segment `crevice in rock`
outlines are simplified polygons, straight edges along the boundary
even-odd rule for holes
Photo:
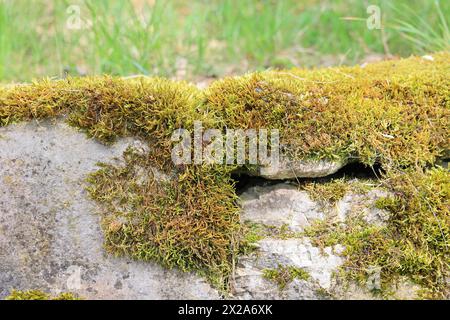
[[[380,164],[377,163],[372,166],[368,166],[364,164],[358,162],[354,162],[348,164],[334,174],[326,177],[314,179],[308,179],[311,180],[319,180],[323,179],[326,181],[331,179],[342,178],[346,178],[369,179],[378,179],[384,172]]]
[[[450,160],[450,158],[442,158],[444,159],[440,159],[437,163],[437,165],[441,166],[446,169],[450,169],[450,164],[449,166]]]
[[[368,166],[358,162],[354,162],[348,164],[337,172],[326,177],[312,178],[300,178],[294,179],[274,180],[257,177],[241,173],[232,174],[232,178],[235,182],[235,188],[238,195],[240,195],[251,187],[258,186],[269,186],[281,183],[287,183],[295,185],[313,181],[324,183],[334,179],[346,178],[353,179],[351,178],[360,179],[378,179],[384,172],[380,165],[376,164],[372,166]]]
[[[275,180],[267,179],[260,177],[251,176],[246,174],[240,173],[235,173],[237,174],[232,174],[232,178],[235,182],[234,186],[237,194],[240,195],[248,189],[254,186],[269,186],[277,184],[282,183],[290,180]]]

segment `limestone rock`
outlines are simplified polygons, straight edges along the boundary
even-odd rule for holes
[[[0,299],[8,295],[11,289],[25,290],[38,289],[54,294],[69,291],[89,299],[214,299],[221,298],[219,292],[203,279],[195,274],[166,269],[152,262],[141,262],[109,255],[102,249],[103,235],[100,226],[100,209],[88,196],[84,188],[86,175],[97,170],[96,162],[121,162],[123,151],[129,146],[144,153],[148,147],[137,139],[123,139],[109,147],[87,138],[84,134],[59,121],[13,125],[0,130]],[[370,292],[357,286],[344,290],[333,276],[344,262],[340,254],[344,248],[340,245],[323,248],[314,247],[310,238],[299,235],[294,238],[280,239],[271,237],[260,240],[256,252],[239,258],[231,282],[231,297],[241,299],[285,299],[372,298]],[[278,227],[286,227],[297,235],[313,222],[334,215],[343,222],[355,212],[363,213],[367,223],[382,224],[388,219],[387,213],[374,207],[374,201],[387,194],[383,191],[374,189],[365,194],[348,193],[330,209],[312,200],[307,193],[285,182],[273,185],[253,186],[241,194],[242,220]],[[280,266],[290,266],[300,268],[309,274],[309,280],[293,279],[282,291],[275,282],[263,278],[264,269],[274,269]],[[326,175],[336,171],[345,164],[321,162],[292,164],[296,176],[311,177]],[[292,178],[287,169],[263,173],[270,178]],[[136,181],[144,180],[148,172],[138,170]],[[153,171],[159,180],[166,180],[172,177]],[[408,297],[409,289],[399,290],[398,297]]]
[[[275,185],[263,187],[259,186],[255,186],[244,192],[241,196],[241,204],[242,208],[241,217],[241,221],[250,221],[278,227],[286,226],[292,231],[296,232],[301,231],[314,220],[323,219],[324,215],[317,203],[311,200],[307,192],[298,190],[295,186],[281,183]]]
[[[285,157],[282,157],[277,165],[265,166],[260,166],[254,171],[246,172],[250,175],[257,176],[267,179],[274,180],[304,178],[309,178],[324,177],[335,173],[346,165],[347,161],[316,160],[292,160]]]
[[[51,293],[70,291],[90,299],[198,299],[219,298],[219,294],[203,279],[189,273],[182,273],[176,270],[167,270],[156,264],[113,257],[105,253],[102,247],[103,234],[100,228],[100,218],[96,204],[91,201],[84,190],[84,180],[87,174],[96,170],[96,162],[114,161],[113,157],[120,157],[128,145],[136,145],[136,141],[129,139],[121,140],[109,148],[60,122],[39,124],[35,122],[0,128],[0,299],[8,295],[11,289],[25,290],[38,289]]]
[[[323,290],[329,290],[332,285],[332,278],[333,274],[343,262],[342,258],[337,255],[342,251],[342,246],[328,247],[323,250],[313,246],[308,238],[296,239],[274,239],[268,238],[260,241],[258,252],[240,260],[237,268],[234,288],[236,297],[246,299],[321,299]],[[269,280],[263,279],[263,273],[265,269],[274,269],[281,265],[301,268],[309,274],[310,280],[304,280],[294,279],[284,290],[280,290],[277,284]]]
[[[343,223],[345,219],[355,213],[362,214],[364,220],[368,223],[378,225],[383,225],[387,221],[389,217],[389,213],[387,211],[376,208],[375,205],[376,200],[380,198],[389,196],[389,193],[383,190],[377,189],[372,189],[367,192],[367,194],[359,194],[351,192],[347,193],[336,205],[336,210],[339,218]]]
[[[275,227],[286,227],[298,235],[293,238],[283,239],[265,238],[257,242],[257,251],[245,257],[240,257],[233,286],[235,297],[243,299],[376,299],[369,289],[371,284],[367,283],[367,288],[352,284],[347,285],[341,282],[337,274],[345,259],[339,255],[346,249],[340,245],[323,248],[315,247],[307,237],[302,236],[301,232],[315,220],[333,218],[345,223],[346,219],[351,219],[362,214],[362,218],[371,224],[380,225],[384,224],[389,217],[388,212],[376,208],[375,203],[378,198],[388,196],[386,191],[374,188],[363,194],[356,193],[351,191],[335,204],[328,206],[312,200],[306,191],[299,190],[296,186],[283,183],[266,186],[254,186],[242,193],[241,198],[242,211],[241,216],[242,221],[252,222]],[[263,278],[264,269],[275,269],[281,266],[299,267],[310,275],[310,280],[303,280],[295,279],[282,290],[272,281]],[[393,297],[404,298],[413,298],[417,288],[402,284],[397,289]]]

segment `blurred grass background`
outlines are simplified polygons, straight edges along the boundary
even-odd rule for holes
[[[0,82],[27,81],[45,76],[62,77],[68,74],[73,75],[99,74],[130,75],[136,74],[157,75],[196,81],[268,68],[306,67],[328,65],[354,64],[387,56],[406,56],[450,49],[449,21],[450,1],[428,0],[371,0],[323,1],[315,0],[208,0],[165,0],[125,0],[121,1],[97,0],[0,0]],[[379,5],[382,16],[382,30],[368,30],[366,23],[368,5]]]

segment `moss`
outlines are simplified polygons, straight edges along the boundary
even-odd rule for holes
[[[318,181],[310,181],[299,185],[300,189],[307,191],[312,200],[317,201],[324,204],[334,204],[340,200],[349,192],[360,194],[366,194],[374,185],[373,181],[365,180],[351,180],[344,178],[338,179],[332,179],[328,181],[324,182]]]
[[[6,125],[25,120],[51,118],[59,116],[66,116],[69,123],[75,126],[86,130],[89,135],[105,142],[110,142],[119,136],[138,135],[158,143],[166,142],[174,130],[181,127],[189,129],[193,126],[194,119],[203,121],[206,127],[209,122],[206,114],[199,114],[196,109],[201,93],[193,86],[183,82],[176,82],[158,78],[134,80],[126,80],[104,76],[106,77],[78,78],[56,81],[45,80],[27,85],[3,88],[0,92],[0,125]]]
[[[254,251],[258,248],[257,242],[263,239],[269,235],[266,230],[266,226],[258,223],[247,222],[242,225],[243,237],[241,240],[240,249],[240,254],[248,254]]]
[[[318,183],[314,182],[308,183],[302,186],[302,189],[307,191],[313,201],[326,202],[332,204],[342,199],[349,190],[350,187],[348,183],[345,179],[336,179],[326,183]]]
[[[140,135],[159,143],[169,143],[168,135],[176,128],[192,128],[193,120],[201,120],[205,127],[226,128],[279,129],[284,152],[288,155],[297,158],[358,158],[362,162],[370,165],[377,161],[387,166],[402,165],[422,165],[435,162],[436,158],[448,151],[447,129],[450,123],[450,87],[448,76],[450,52],[433,54],[434,62],[417,57],[402,60],[381,62],[363,67],[345,67],[311,70],[294,69],[286,71],[267,71],[217,81],[203,92],[184,82],[176,82],[157,78],[126,80],[108,77],[72,79],[57,81],[42,81],[27,85],[7,87],[0,90],[0,123],[4,125],[23,120],[68,115],[68,121],[75,126],[83,128],[92,136],[104,141],[112,141],[115,137],[129,134]]]
[[[319,287],[321,288],[319,288],[315,290],[315,294],[322,299],[332,299],[333,297],[333,295],[326,289]]]
[[[403,60],[382,62],[364,67],[347,67],[313,70],[266,71],[227,79],[213,83],[207,91],[207,104],[211,110],[216,112],[216,116],[226,127],[279,129],[282,148],[287,156],[297,159],[314,158],[340,159],[355,158],[369,166],[379,161],[385,167],[432,163],[449,148],[448,131],[450,116],[450,86],[448,75],[450,53],[440,53],[433,56],[434,62],[414,57]]]
[[[281,290],[285,289],[285,287],[295,279],[303,280],[307,280],[311,277],[304,269],[292,266],[284,266],[280,265],[275,269],[263,269],[263,277],[268,280],[276,282]]]
[[[170,138],[174,130],[179,128],[192,129],[194,121],[201,121],[204,128],[214,127],[214,119],[201,106],[201,93],[194,85],[157,78],[133,80],[126,80],[110,77],[74,78],[58,81],[45,80],[28,85],[5,88],[0,91],[0,125],[6,125],[24,120],[64,117],[69,124],[82,129],[89,135],[107,144],[119,137],[132,135],[143,139],[150,146],[150,153],[143,155],[133,154],[129,149],[124,155],[125,163],[122,167],[100,163],[100,169],[89,177],[91,196],[102,204],[104,209],[102,224],[105,235],[105,246],[112,254],[125,255],[144,260],[155,260],[168,267],[177,267],[185,271],[194,270],[208,277],[219,289],[226,289],[228,276],[239,244],[238,207],[230,173],[234,167],[192,166],[175,166],[171,160],[172,143]],[[152,172],[153,168],[172,177],[172,181],[160,181]],[[144,171],[143,181],[137,182],[138,169]]]
[[[375,180],[365,179],[350,179],[343,177],[345,178],[332,179],[324,181],[320,179],[313,181],[309,181],[299,184],[299,189],[307,192],[311,199],[317,202],[325,209],[329,206],[334,204],[343,199],[347,193],[364,195],[376,186],[381,189],[381,186],[379,182]]]
[[[253,251],[258,248],[257,242],[265,238],[285,239],[296,238],[303,236],[301,232],[295,232],[290,230],[288,225],[284,224],[281,227],[259,223],[251,222],[246,222],[242,224],[241,232],[245,236],[241,239],[240,246],[240,253],[245,254],[249,253]]]
[[[321,246],[328,246],[340,243],[346,247],[343,255],[348,257],[344,267],[348,278],[364,283],[371,267],[379,267],[382,283],[382,290],[388,290],[395,283],[399,276],[408,276],[411,280],[424,288],[422,295],[427,298],[443,298],[449,296],[448,278],[450,274],[449,255],[450,219],[450,174],[447,170],[440,168],[434,168],[427,171],[417,170],[411,170],[407,172],[391,172],[385,178],[384,183],[395,196],[384,198],[380,198],[377,202],[377,207],[391,211],[391,216],[385,226],[372,226],[362,220],[353,217],[344,224],[327,221],[318,222],[305,233],[312,238],[315,244]]]
[[[58,295],[54,296],[51,296],[51,295],[39,290],[29,290],[25,291],[13,290],[12,291],[9,296],[6,297],[5,300],[81,300],[81,299],[72,293],[62,293]]]
[[[204,128],[280,129],[283,154],[293,158],[358,159],[369,166],[378,161],[388,174],[409,167],[421,168],[434,163],[438,157],[448,154],[449,147],[448,130],[450,118],[449,98],[450,88],[448,77],[450,53],[433,54],[434,62],[415,57],[403,60],[384,62],[366,66],[312,70],[266,71],[218,81],[205,91],[200,91],[193,85],[156,78],[126,80],[112,77],[74,78],[57,81],[43,80],[27,85],[0,88],[0,126],[26,120],[62,117],[69,123],[104,143],[109,143],[120,137],[131,135],[139,137],[149,144],[150,151],[142,156],[126,152],[124,165],[103,164],[99,170],[90,176],[90,195],[104,207],[102,224],[106,237],[106,249],[116,254],[125,254],[142,260],[157,260],[166,266],[197,271],[208,276],[218,287],[225,289],[240,244],[249,240],[243,236],[238,214],[239,209],[231,175],[236,166],[174,166],[170,156],[172,145],[170,135],[177,128],[192,129],[194,121],[202,121]],[[448,195],[437,189],[438,181],[417,187],[422,193],[411,187],[398,192],[398,198],[379,203],[402,215],[392,220],[389,228],[378,230],[355,226],[347,237],[336,233],[329,241],[343,241],[348,245],[347,256],[361,258],[358,264],[362,267],[374,262],[381,263],[389,276],[397,272],[413,276],[435,293],[444,291],[440,280],[448,268],[448,254],[436,230],[436,218],[444,225],[438,229],[446,234],[448,210],[442,204]],[[400,179],[387,178],[392,189],[408,186]],[[153,168],[173,178],[168,181],[160,181]],[[342,188],[335,195],[325,196],[333,201],[342,195]],[[419,205],[420,211],[407,205],[412,200]],[[143,178],[137,179],[142,170],[145,174]],[[401,253],[389,248],[402,248]],[[327,237],[319,237],[317,241],[325,241]]]
[[[104,205],[104,217],[102,225],[106,235],[106,249],[112,253],[128,255],[141,260],[155,260],[170,268],[177,267],[184,271],[197,271],[206,276],[219,288],[226,289],[227,278],[231,271],[232,260],[238,250],[239,218],[235,195],[230,176],[224,168],[188,167],[174,179],[162,180],[156,176],[153,166],[155,162],[149,154],[138,154],[129,148],[124,154],[125,164],[117,166],[103,164],[102,169],[90,175],[89,180],[91,185],[88,189],[92,197]],[[139,171],[145,174],[139,177]]]

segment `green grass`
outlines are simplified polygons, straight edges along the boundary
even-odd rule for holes
[[[120,75],[143,74],[184,78],[191,80],[207,77],[214,77],[273,67],[310,66],[321,64],[352,64],[362,61],[367,55],[390,53],[403,56],[449,49],[449,29],[450,3],[446,1],[415,1],[399,0],[395,1],[379,0],[370,3],[380,5],[383,21],[384,30],[368,30],[366,26],[367,5],[364,1],[350,0],[341,2],[312,0],[248,1],[229,0],[221,1],[192,1],[188,3],[178,0],[169,1],[127,0],[121,1],[93,0],[62,1],[24,0],[0,0],[0,82],[27,81],[45,76],[62,77],[66,74],[107,74]],[[78,30],[67,29],[67,22],[73,12],[66,11],[72,5],[79,5],[82,20],[91,22],[89,27]]]

